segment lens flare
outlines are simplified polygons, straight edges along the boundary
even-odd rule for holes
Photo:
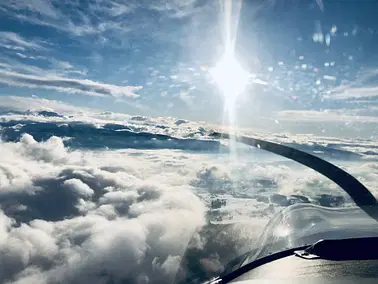
[[[243,68],[237,60],[235,56],[234,50],[230,43],[226,48],[225,52],[218,62],[215,67],[210,70],[210,73],[215,82],[218,86],[225,96],[227,98],[235,97],[241,93],[245,90],[249,80],[249,73],[243,69]]]
[[[223,25],[223,36],[224,52],[214,67],[209,68],[209,72],[214,82],[220,90],[224,98],[224,102],[223,124],[228,126],[230,137],[229,141],[230,155],[233,159],[237,160],[237,153],[236,140],[233,132],[237,126],[236,115],[237,97],[245,91],[250,77],[250,74],[244,70],[240,63],[239,63],[235,54],[235,43],[237,39],[237,34],[241,8],[242,6],[242,0],[219,0],[220,6],[221,25]]]

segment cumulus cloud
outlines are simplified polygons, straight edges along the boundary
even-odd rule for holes
[[[88,185],[84,183],[79,179],[68,179],[70,180],[65,180],[63,184],[65,186],[70,190],[71,190],[81,196],[86,197],[91,196],[95,193],[94,192]]]
[[[238,160],[230,160],[228,156],[212,152],[202,153],[190,151],[154,150],[141,150],[137,147],[117,150],[84,150],[74,147],[65,147],[63,138],[53,136],[40,142],[29,133],[20,133],[17,142],[0,142],[0,283],[102,283],[106,282],[123,283],[172,283],[176,280],[194,276],[204,279],[219,274],[233,258],[253,248],[263,227],[274,213],[295,202],[311,202],[328,206],[342,205],[350,202],[347,196],[329,181],[312,171],[266,155],[255,149],[239,149],[242,154]],[[191,122],[164,118],[134,117],[122,114],[99,113],[73,117],[41,116],[26,113],[0,117],[5,123],[19,119],[18,123],[23,124],[28,118],[36,125],[41,124],[40,118],[52,124],[60,122],[67,124],[69,120],[78,120],[85,117],[93,123],[106,122],[108,129],[117,132],[122,120],[137,128],[148,130],[150,135],[165,129],[181,134],[178,128],[197,130],[199,125]],[[349,169],[365,181],[377,195],[375,168],[375,163],[366,161],[364,165],[356,163]],[[352,141],[325,138],[317,142],[321,144],[332,143],[354,149]],[[289,137],[279,139],[287,143],[310,143],[315,137]],[[23,101],[66,108],[55,101],[51,102],[36,98]],[[375,143],[365,144],[361,142],[358,146],[375,147]],[[16,104],[21,102],[11,96],[10,101]]]
[[[153,160],[149,160],[148,155],[134,156],[126,152],[93,152],[69,151],[56,145],[61,145],[55,137],[45,142],[38,143],[26,133],[18,143],[1,143],[0,174],[2,183],[5,175],[9,183],[1,185],[3,191],[0,200],[2,207],[0,218],[1,230],[7,231],[2,237],[0,244],[3,254],[0,275],[1,282],[29,283],[35,281],[42,283],[56,283],[60,282],[75,283],[100,283],[111,280],[117,282],[126,281],[137,283],[143,279],[155,284],[174,279],[186,247],[191,238],[205,223],[205,203],[194,193],[189,183],[177,185],[177,180],[161,175],[160,166]],[[149,153],[167,163],[164,159],[172,159],[171,163],[179,165],[181,156],[167,151],[163,156],[157,153]],[[23,172],[22,182],[17,182],[19,171]],[[184,171],[180,179],[191,179]]]
[[[212,161],[211,157],[165,151],[83,151],[63,149],[57,137],[39,143],[26,133],[18,143],[1,143],[0,165],[9,182],[0,196],[3,230],[7,231],[0,246],[5,253],[2,257],[2,267],[7,268],[0,272],[0,279],[4,282],[28,283],[33,280],[42,283],[66,282],[71,283],[101,283],[105,281],[140,283],[147,280],[151,283],[171,282],[175,279],[182,261],[187,247],[193,236],[196,241],[189,248],[197,253],[203,270],[216,274],[221,267],[220,262],[225,260],[221,254],[216,260],[213,251],[225,246],[221,237],[209,246],[210,255],[203,251],[209,231],[200,237],[200,230],[206,223],[206,197],[200,198],[195,192],[192,181],[199,179],[204,180],[204,191],[207,184],[222,183],[224,174],[217,173],[216,165],[208,165],[213,174],[207,174],[202,164]],[[234,253],[239,239],[236,235],[229,242],[228,255]],[[16,182],[19,171],[23,172],[20,183]]]
[[[40,77],[35,75],[25,74],[5,70],[1,70],[0,77],[0,82],[11,86],[15,86],[32,88],[53,89],[62,92],[73,93],[77,93],[94,96],[130,97],[138,97],[139,95],[134,93],[142,88],[141,86],[121,86],[96,82],[88,79],[81,79],[67,78],[59,76],[50,76]]]

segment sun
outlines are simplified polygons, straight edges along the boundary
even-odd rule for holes
[[[234,98],[238,95],[244,92],[248,83],[249,79],[249,73],[245,70],[243,68],[237,60],[235,56],[234,49],[229,44],[225,50],[224,54],[217,63],[215,67],[210,69],[210,73],[215,82],[223,93],[226,98]]]

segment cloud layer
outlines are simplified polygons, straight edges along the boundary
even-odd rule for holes
[[[145,132],[150,143],[160,143],[156,137],[163,133],[171,135],[171,139],[200,138],[205,141],[210,129],[201,129],[198,123],[170,118],[154,118],[105,112],[91,112],[44,99],[7,97],[3,107],[4,112],[0,117],[1,126],[0,159],[0,283],[170,283],[189,278],[204,279],[219,274],[230,260],[256,246],[257,239],[271,216],[290,204],[298,202],[310,202],[326,206],[345,206],[351,203],[349,197],[327,179],[310,170],[280,158],[246,147],[237,147],[240,155],[235,160],[215,149],[203,152],[183,147],[180,151],[173,147],[141,149],[139,143],[130,147],[137,136],[117,137],[111,140],[126,140],[130,146],[112,149],[97,150],[66,143],[75,137],[74,132],[68,132],[58,137],[48,130],[78,125],[91,126],[93,133],[86,135],[104,143],[106,136],[126,128],[133,133]],[[378,196],[376,162],[373,155],[378,147],[374,141],[356,141],[307,136],[261,135],[262,138],[283,143],[333,159],[335,153],[341,157],[337,162],[361,180]],[[7,141],[5,134],[11,128],[17,135],[13,142]],[[44,130],[48,136],[38,140],[39,130]],[[344,163],[345,157],[351,157],[354,163]],[[57,110],[68,112],[58,114]],[[46,108],[38,109],[39,104]]]
[[[205,207],[203,203],[188,186],[170,184],[154,176],[157,172],[151,171],[153,166],[123,152],[67,152],[61,140],[54,137],[42,143],[37,143],[32,136],[25,134],[18,143],[2,143],[0,147],[3,154],[0,164],[1,196],[2,211],[1,222],[2,238],[0,242],[2,249],[2,269],[0,276],[2,282],[29,283],[33,282],[46,283],[100,283],[112,279],[117,283],[128,280],[137,283],[142,279],[150,278],[150,283],[158,283],[159,277],[175,277],[174,271],[190,238],[205,221]],[[166,152],[166,158],[178,162],[177,158]]]

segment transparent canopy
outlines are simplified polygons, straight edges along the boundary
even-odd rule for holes
[[[260,240],[258,249],[248,254],[242,264],[243,265],[273,253],[306,245],[311,244],[323,239],[341,239],[378,236],[378,222],[371,217],[359,207],[339,208],[331,208],[323,207],[311,204],[296,204],[285,209],[274,217],[267,226]]]

